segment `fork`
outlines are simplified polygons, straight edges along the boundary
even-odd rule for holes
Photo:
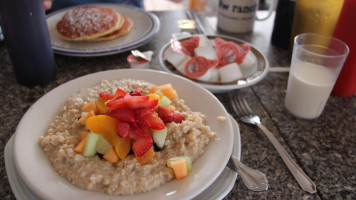
[[[229,91],[229,95],[232,107],[234,111],[239,117],[241,121],[246,123],[255,125],[262,130],[262,131],[267,137],[274,146],[277,151],[290,171],[297,181],[303,190],[312,193],[316,193],[316,186],[313,182],[303,171],[291,157],[278,141],[272,133],[262,124],[259,116],[253,113],[251,108],[249,106],[246,101],[242,96],[240,92],[237,92],[236,101],[233,96]]]

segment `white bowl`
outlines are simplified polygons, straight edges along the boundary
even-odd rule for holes
[[[68,82],[52,90],[42,97],[30,107],[21,120],[16,130],[14,137],[13,151],[15,164],[19,174],[23,180],[35,194],[44,199],[118,199],[123,200],[130,199],[191,199],[198,195],[214,182],[224,169],[228,161],[232,151],[233,145],[233,130],[229,115],[223,106],[215,96],[197,84],[184,78],[163,72],[150,70],[128,69],[121,69],[96,73],[81,77]],[[53,121],[61,106],[65,104],[67,98],[76,93],[79,89],[91,87],[96,85],[102,80],[122,79],[123,78],[130,78],[146,80],[155,84],[171,83],[177,91],[180,98],[184,99],[186,103],[192,110],[204,113],[207,117],[207,124],[218,134],[216,139],[209,143],[204,154],[193,163],[193,170],[184,180],[174,180],[163,185],[157,189],[152,191],[135,195],[123,196],[112,196],[97,192],[82,190],[71,184],[65,179],[58,175],[53,168],[50,162],[38,144],[38,138],[46,133],[49,124]],[[222,116],[226,117],[226,121],[218,121],[217,116]]]
[[[224,83],[218,82],[212,82],[202,81],[194,79],[191,79],[175,69],[176,68],[167,61],[165,56],[167,51],[170,46],[170,41],[162,47],[160,51],[159,56],[160,63],[163,69],[169,73],[177,75],[182,76],[193,81],[207,89],[213,93],[221,93],[229,91],[234,89],[238,89],[250,86],[255,84],[262,80],[266,75],[268,71],[269,64],[264,54],[260,51],[253,45],[245,41],[237,39],[232,37],[219,35],[207,35],[208,39],[213,40],[218,37],[224,39],[224,40],[233,42],[239,45],[246,43],[250,45],[251,51],[255,56],[257,60],[256,64],[252,67],[256,70],[247,76],[233,81]],[[180,40],[181,42],[197,35],[192,35],[194,36],[184,38]]]

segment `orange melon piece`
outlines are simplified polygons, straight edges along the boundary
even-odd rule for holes
[[[95,112],[91,110],[92,111],[90,111],[84,116],[79,119],[79,122],[83,124],[85,123],[88,118],[95,116]]]
[[[85,139],[89,133],[88,131],[82,131],[80,135],[81,140]]]
[[[153,149],[149,149],[145,154],[140,157],[136,156],[137,161],[142,165],[146,164],[147,163],[151,160],[152,160],[155,155],[155,153]]]
[[[187,166],[186,164],[186,160],[184,159],[181,159],[177,160],[172,160],[171,162],[171,166],[177,179],[179,180],[185,178],[188,174]]]
[[[117,164],[119,161],[120,160],[114,149],[113,148],[111,149],[107,152],[104,154],[103,158],[107,161],[113,164]]]
[[[86,143],[86,137],[83,139],[75,146],[74,151],[75,152],[81,154],[82,154],[83,151]]]
[[[157,86],[156,87],[155,89],[156,91],[159,90],[166,96],[171,100],[174,100],[178,98],[178,95],[176,91],[170,83],[166,84],[165,84]]]
[[[94,101],[92,101],[88,103],[84,105],[83,105],[81,110],[83,111],[81,112],[87,112],[94,111],[94,113],[97,113],[97,109],[96,105]]]

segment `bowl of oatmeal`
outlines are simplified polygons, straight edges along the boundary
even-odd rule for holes
[[[84,76],[61,85],[40,98],[26,113],[21,120],[15,133],[13,150],[15,164],[21,178],[37,195],[44,199],[64,199],[68,198],[83,199],[143,199],[151,198],[182,199],[191,199],[202,192],[214,182],[224,169],[232,151],[233,145],[233,132],[231,122],[228,118],[228,114],[223,106],[210,92],[198,85],[184,78],[159,71],[147,70],[124,69],[118,70],[106,71]],[[95,158],[91,160],[78,156],[69,156],[73,153],[70,149],[74,147],[70,141],[76,139],[71,133],[75,124],[70,122],[76,120],[67,120],[61,121],[61,119],[73,119],[77,117],[75,104],[80,104],[97,95],[99,91],[113,91],[117,88],[125,86],[128,81],[131,88],[153,84],[157,85],[171,83],[186,106],[192,111],[204,114],[205,125],[216,135],[212,137],[205,137],[204,144],[197,142],[193,162],[193,168],[186,178],[177,181],[171,173],[165,171],[159,161],[138,167],[142,171],[136,171],[136,164],[126,162],[120,169],[115,169],[109,164],[91,164],[101,162]],[[51,135],[51,139],[40,142],[39,138]],[[67,102],[76,102],[74,105]],[[53,125],[59,122],[59,126]]]

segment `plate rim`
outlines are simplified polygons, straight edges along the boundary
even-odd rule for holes
[[[264,78],[268,73],[269,68],[270,66],[268,61],[265,55],[254,45],[249,42],[230,36],[218,34],[208,34],[207,37],[217,37],[226,38],[230,40],[237,41],[249,44],[252,49],[260,54],[266,64],[265,65],[263,70],[259,76],[251,81],[245,84],[241,85],[236,84],[222,85],[214,85],[194,80],[189,78],[185,76],[181,76],[188,79],[202,86],[210,91],[214,93],[219,93],[227,91],[234,89],[240,89],[251,86],[259,82],[264,79]],[[168,42],[160,49],[159,54],[159,61],[161,66],[166,72],[180,76],[180,75],[173,72],[166,66],[165,61],[163,58],[165,51],[168,47],[170,44],[170,42]],[[193,34],[193,35],[179,39],[186,39],[191,38],[195,36],[202,35],[200,34]]]
[[[50,39],[52,48],[54,53],[61,55],[84,57],[100,56],[111,55],[121,53],[143,45],[150,41],[158,32],[160,28],[161,24],[159,19],[154,13],[148,12],[142,9],[135,7],[127,5],[111,3],[87,3],[89,4],[77,5],[57,10],[53,12],[46,15],[46,19],[47,23],[50,18],[68,11],[73,8],[85,6],[90,5],[103,6],[113,8],[119,8],[117,9],[123,8],[127,9],[144,14],[152,23],[152,25],[148,31],[146,35],[140,38],[131,44],[127,44],[122,47],[118,46],[114,46],[110,48],[102,48],[98,50],[86,51],[81,51],[74,48],[70,48],[58,46],[59,45],[54,45],[52,39]],[[51,27],[48,27],[49,32]]]
[[[209,95],[213,98],[215,98],[217,103],[216,105],[222,108],[221,112],[228,117],[228,112],[219,100],[212,94],[208,91],[202,87],[189,80],[179,76],[170,74],[166,72],[154,70],[130,69],[117,69],[115,70],[111,70],[99,72],[79,77],[61,85],[53,89],[36,101],[28,110],[21,119],[17,128],[14,135],[15,136],[14,141],[18,140],[20,139],[16,139],[21,136],[19,128],[29,116],[32,110],[48,98],[48,94],[54,95],[57,92],[65,89],[73,84],[78,83],[82,78],[90,79],[94,77],[97,78],[89,83],[91,84],[83,84],[86,86],[76,86],[77,90],[86,87],[91,87],[97,85],[97,81],[103,80],[104,79],[109,80],[127,78],[136,78],[137,74],[129,77],[120,77],[112,78],[113,74],[125,71],[130,74],[135,71],[135,73],[145,73],[145,75],[148,73],[154,73],[156,76],[158,73],[163,74],[170,78],[174,77],[180,80],[180,82],[185,81],[191,82],[188,84],[195,84],[194,88],[195,87],[199,87],[205,95]],[[35,194],[44,197],[42,193],[37,190],[41,189],[34,187],[36,186],[31,185],[32,181],[28,180],[28,178],[23,171],[23,165],[20,170],[18,165],[22,163],[19,160],[20,158],[14,156],[14,159],[17,170],[24,181]],[[189,194],[189,198],[193,198],[198,195],[202,192],[207,188],[217,179],[224,169],[224,165],[220,165],[220,168],[213,172],[217,172],[213,175],[211,175],[212,179],[209,179],[208,183],[203,184],[204,186],[197,189],[193,194]],[[225,158],[226,164],[231,154],[233,146],[233,139],[227,143],[229,144],[224,144],[228,148],[224,150],[226,150],[228,154],[225,154]],[[232,132],[233,129],[231,120],[226,120],[225,125],[227,129]],[[14,142],[13,151],[16,156],[18,148],[15,147],[19,145]],[[65,100],[70,96],[76,93],[70,93],[69,96],[64,96]],[[110,78],[103,78],[102,75],[108,75]],[[71,185],[66,179],[62,178],[66,182]],[[168,198],[173,198],[175,195],[167,197]],[[45,131],[48,127],[48,123],[46,125]],[[53,168],[50,170],[56,173]],[[228,133],[230,136],[234,133]],[[60,104],[64,105],[65,101]],[[53,118],[49,121],[52,122]],[[57,114],[59,109],[57,108]],[[37,143],[32,145],[38,145]],[[165,185],[163,185],[159,188],[161,188]],[[42,135],[46,133],[42,133]],[[143,78],[140,79],[144,80]],[[201,155],[204,156],[205,154]]]

